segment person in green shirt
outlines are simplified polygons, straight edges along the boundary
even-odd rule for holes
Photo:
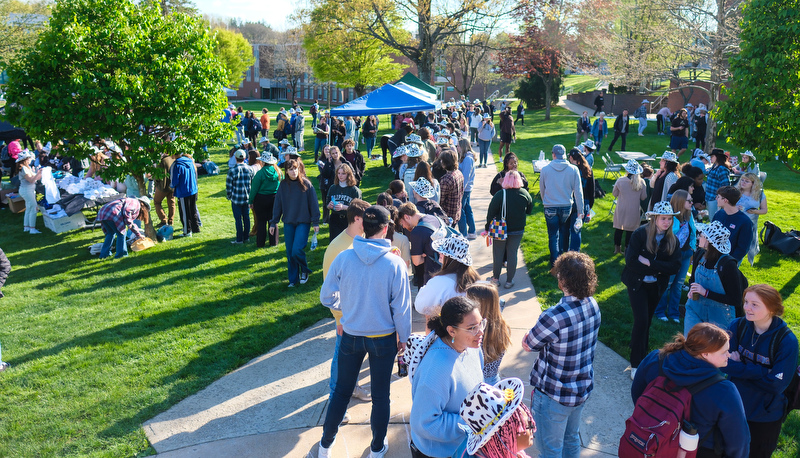
[[[258,159],[262,166],[253,179],[251,183],[251,190],[249,198],[249,205],[255,215],[257,232],[256,233],[256,246],[260,248],[265,246],[268,234],[267,225],[273,214],[273,206],[278,187],[281,179],[281,172],[277,165],[277,158],[268,152],[263,152]],[[278,231],[269,236],[269,246],[277,246],[278,242]]]

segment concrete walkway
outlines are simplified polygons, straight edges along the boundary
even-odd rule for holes
[[[158,454],[165,458],[202,457],[303,457],[311,450],[316,455],[329,393],[329,374],[335,339],[333,319],[326,319],[291,338],[268,353],[252,361],[144,424],[145,433]],[[625,420],[633,410],[629,392],[631,382],[624,371],[628,362],[599,342],[594,368],[595,381],[594,390],[583,412],[582,439],[585,457],[615,455]],[[518,377],[527,383],[536,354],[523,352],[520,342],[527,330],[535,324],[541,310],[520,252],[514,288],[499,290],[507,302],[503,315],[512,328],[512,346],[506,354],[500,369],[502,377]],[[409,379],[394,376],[391,391],[391,421],[388,433],[389,448],[386,457],[409,457],[410,432],[408,422],[411,406],[411,392]],[[369,422],[371,404],[353,399],[350,405],[351,422],[340,429],[333,451],[335,457],[368,457],[371,434]],[[477,169],[472,204],[479,233],[483,225],[490,198],[488,190],[497,168],[491,162],[488,168]],[[470,243],[474,262],[483,279],[491,276],[492,254],[482,237]],[[416,333],[424,330],[423,317],[415,313],[413,329]],[[362,385],[370,380],[366,362],[362,370]],[[529,405],[531,387],[526,385],[526,401]],[[536,457],[534,446],[527,452]],[[503,270],[501,284],[506,281]]]

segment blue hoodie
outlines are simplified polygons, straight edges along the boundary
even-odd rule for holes
[[[170,185],[174,190],[174,197],[179,198],[188,197],[194,195],[198,192],[196,171],[194,162],[192,158],[187,156],[182,156],[173,163],[170,172]]]
[[[693,396],[691,406],[691,420],[697,427],[701,442],[699,446],[714,450],[714,434],[711,429],[716,427],[716,434],[720,439],[726,457],[745,458],[749,456],[750,435],[740,395],[734,384],[727,379],[707,387]],[[680,386],[688,386],[710,378],[720,370],[702,359],[690,355],[684,350],[666,356],[663,363],[664,375]],[[647,385],[659,375],[659,350],[653,350],[640,364],[631,388],[632,399],[634,404],[644,391]]]
[[[390,241],[386,239],[366,239],[358,235],[353,242],[353,248],[344,251],[336,256],[327,273],[320,294],[320,301],[324,306],[344,313],[340,321],[345,332],[354,336],[381,336],[397,332],[400,342],[406,342],[411,332],[411,296],[406,264],[401,257],[392,253]],[[369,280],[365,281],[367,271]]]
[[[742,398],[747,420],[754,422],[772,422],[781,419],[788,400],[783,393],[789,384],[796,369],[798,356],[798,339],[791,331],[786,334],[776,350],[775,361],[768,361],[770,356],[769,348],[771,340],[778,330],[788,326],[780,317],[774,317],[768,330],[758,337],[754,337],[754,324],[744,318],[737,318],[728,326],[731,333],[731,351],[738,351],[740,355],[740,362],[729,361],[728,367],[722,369],[736,386]],[[739,325],[745,326],[742,342],[738,341]]]

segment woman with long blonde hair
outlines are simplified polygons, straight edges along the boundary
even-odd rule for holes
[[[633,323],[630,346],[631,377],[635,377],[636,369],[648,352],[650,324],[657,305],[666,288],[670,275],[676,274],[680,266],[680,246],[672,230],[673,224],[673,217],[677,215],[668,202],[658,202],[652,212],[647,212],[648,224],[642,226],[634,231],[625,253],[626,264],[622,273],[621,280],[626,285],[633,316]]]
[[[758,222],[759,216],[767,213],[768,209],[767,200],[762,188],[762,183],[757,174],[753,173],[745,173],[740,179],[736,186],[740,190],[741,196],[737,204],[740,210],[744,212],[751,220],[753,229],[753,235],[750,248],[748,251],[747,256],[751,266],[754,264],[754,256],[760,252],[758,237]]]
[[[681,293],[692,258],[697,246],[697,234],[692,213],[693,201],[688,191],[684,190],[677,190],[672,195],[670,203],[674,211],[679,213],[673,219],[672,233],[677,237],[681,252],[680,267],[676,275],[671,276],[666,290],[662,296],[655,311],[655,316],[660,320],[665,322],[671,320],[679,324],[679,305]]]
[[[483,374],[485,383],[493,385],[500,381],[499,370],[500,365],[506,351],[511,346],[510,327],[502,316],[498,291],[495,286],[487,282],[477,282],[468,287],[466,291],[467,296],[477,302],[480,306],[481,315],[487,320],[487,324],[482,343],[484,358]]]

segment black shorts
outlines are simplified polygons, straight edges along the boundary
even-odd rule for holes
[[[512,141],[512,135],[509,133],[501,132],[500,135],[500,140],[502,143],[506,143],[510,144]]]

